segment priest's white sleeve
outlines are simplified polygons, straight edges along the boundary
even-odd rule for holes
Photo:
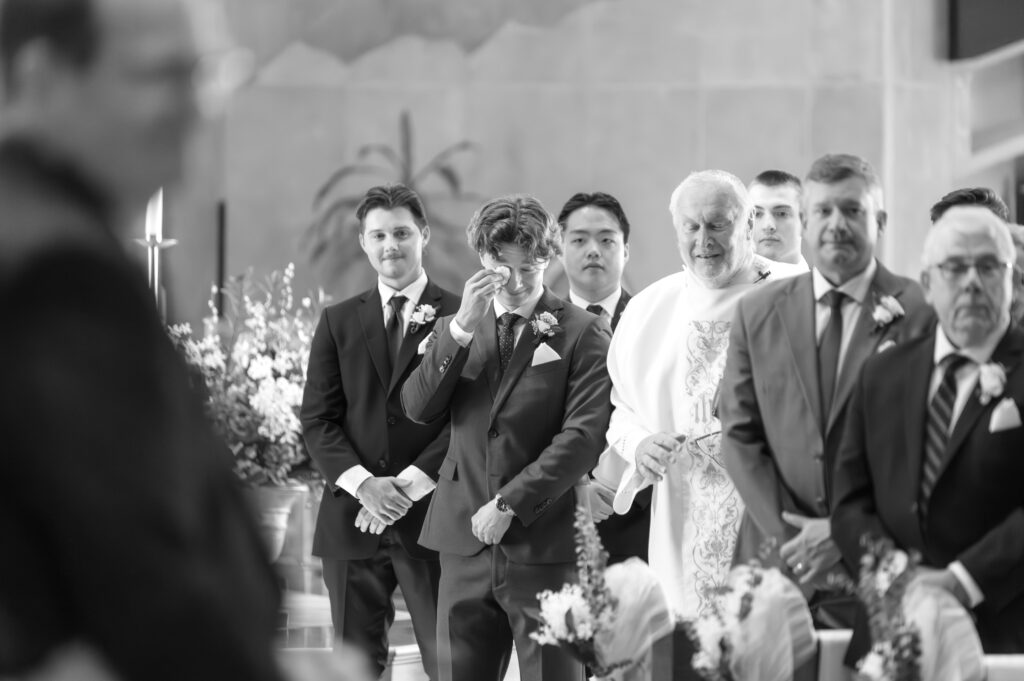
[[[608,367],[613,384],[611,394],[612,410],[607,437],[609,448],[601,458],[619,456],[626,464],[619,480],[613,506],[616,513],[623,514],[631,507],[636,494],[650,483],[644,480],[636,468],[636,451],[640,442],[652,434],[644,425],[629,397],[641,386],[633,386],[637,378],[625,372],[622,358],[631,351],[637,351],[629,341],[632,334],[622,334],[622,336],[614,336],[609,350]]]

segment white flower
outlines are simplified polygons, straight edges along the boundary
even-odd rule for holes
[[[877,650],[873,649],[856,665],[858,672],[872,681],[883,681],[885,673],[885,659]]]
[[[986,405],[994,398],[1002,395],[1005,387],[1006,379],[1006,374],[1005,369],[1000,363],[988,362],[980,366],[979,381],[980,390],[979,401],[982,405]]]
[[[410,322],[413,326],[412,331],[419,327],[432,322],[435,320],[437,311],[435,307],[428,304],[422,304],[415,308],[410,318]]]
[[[585,602],[581,588],[577,585],[565,585],[559,592],[545,591],[538,595],[541,607],[540,618],[542,625],[541,630],[534,636],[535,640],[541,641],[541,637],[552,638],[556,641],[573,641],[577,638],[575,632],[569,630],[566,621],[566,614],[572,610],[574,617],[585,607],[589,614],[589,608]]]
[[[880,297],[872,313],[872,317],[875,324],[876,330],[882,329],[896,320],[905,316],[905,311],[897,299],[890,295],[885,295]]]
[[[538,338],[547,338],[552,336],[561,329],[558,325],[558,319],[552,313],[544,311],[535,316],[531,323],[533,327],[535,334]]]

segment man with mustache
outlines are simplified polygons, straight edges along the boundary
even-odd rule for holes
[[[336,641],[347,641],[365,651],[381,675],[388,660],[388,627],[394,618],[393,593],[401,586],[428,677],[437,679],[435,622],[440,569],[436,552],[420,546],[417,542],[438,469],[448,446],[450,428],[445,418],[425,427],[406,418],[400,403],[401,386],[423,357],[421,346],[432,331],[435,319],[457,311],[460,298],[431,282],[422,266],[422,254],[431,234],[420,197],[405,185],[395,184],[370,188],[355,211],[360,224],[359,243],[379,276],[376,287],[325,309],[312,342],[301,415],[305,440],[311,455],[327,481],[318,514],[313,553],[323,559],[323,577],[329,593]]]
[[[570,286],[568,300],[575,305],[610,321],[613,333],[631,296],[621,285],[624,267],[629,257],[630,224],[619,201],[605,192],[581,193],[572,196],[563,207],[558,217],[563,243],[562,261]],[[621,463],[607,471],[600,467],[593,472],[592,484],[585,488],[603,545],[609,554],[609,563],[620,562],[634,556],[647,560],[651,493],[650,489],[643,491],[625,515],[613,514],[612,502],[621,471]],[[602,457],[603,462],[621,462],[621,456]]]
[[[752,234],[755,251],[758,255],[777,261],[802,266],[806,272],[809,267],[801,252],[801,243],[804,230],[804,215],[800,206],[803,188],[799,178],[782,170],[766,170],[756,176],[749,186],[750,197],[754,207]]]
[[[832,509],[831,472],[843,430],[848,399],[865,359],[875,352],[922,333],[929,314],[917,283],[889,272],[874,256],[879,233],[887,225],[880,180],[869,162],[856,156],[836,153],[815,160],[806,178],[803,201],[809,242],[815,258],[813,271],[766,287],[741,300],[732,324],[729,351],[721,392],[722,446],[724,462],[747,507],[736,561],[757,556],[765,537],[772,539],[783,568],[805,591],[819,626],[846,626],[853,620],[853,604],[830,589],[830,576],[842,571],[839,552],[829,533],[829,515]]]

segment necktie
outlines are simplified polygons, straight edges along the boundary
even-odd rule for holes
[[[586,307],[586,311],[590,312],[590,313],[603,318],[605,317],[604,309],[601,305],[595,304],[591,304]]]
[[[823,334],[818,350],[818,362],[823,423],[827,424],[834,394],[837,377],[843,331],[842,305],[848,296],[838,290],[832,289],[823,296],[822,300],[831,310],[830,319]]]
[[[920,492],[923,508],[925,508],[938,476],[944,458],[956,395],[956,373],[969,359],[958,355],[952,355],[943,360],[946,365],[942,380],[937,391],[929,403],[926,423],[924,453]]]
[[[508,312],[501,315],[498,320],[498,342],[499,350],[500,370],[503,374],[507,367],[512,356],[515,344],[514,325],[520,316],[513,313]]]
[[[400,295],[394,295],[389,301],[392,311],[386,330],[388,342],[390,359],[392,368],[396,367],[399,353],[404,335],[402,311],[407,298]]]

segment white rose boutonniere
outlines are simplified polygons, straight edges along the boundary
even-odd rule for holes
[[[542,312],[534,316],[530,323],[538,342],[552,337],[563,329],[558,325],[558,320],[551,312]]]
[[[979,379],[979,402],[983,405],[987,405],[992,399],[1002,395],[1005,387],[1006,379],[1006,373],[1005,369],[1001,364],[993,362],[988,362],[980,366]]]
[[[420,327],[433,322],[436,318],[436,308],[428,304],[422,304],[415,308],[410,318],[410,322],[409,333],[415,333]]]
[[[905,311],[899,302],[895,297],[888,295],[880,296],[872,313],[872,317],[875,324],[875,331],[878,332],[884,329],[895,321],[905,316]]]

